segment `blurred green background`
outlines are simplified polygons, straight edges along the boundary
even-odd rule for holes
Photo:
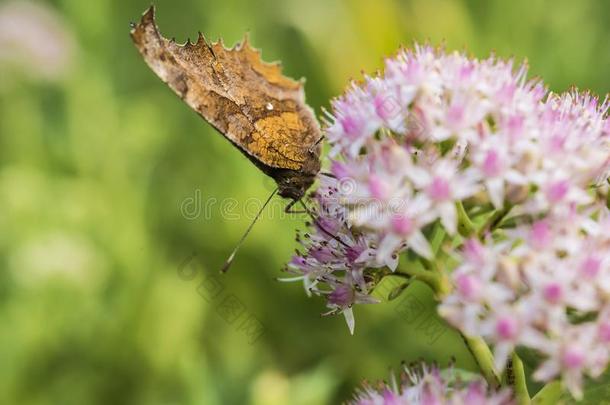
[[[227,275],[219,276],[217,271],[249,223],[257,204],[268,196],[274,185],[185,105],[148,69],[130,42],[129,25],[149,6],[149,0],[58,0],[46,2],[0,1],[0,404],[327,404],[345,401],[361,379],[387,378],[390,367],[423,358],[446,364],[453,356],[460,368],[472,369],[474,363],[458,337],[434,316],[429,290],[414,285],[395,302],[356,308],[356,334],[350,337],[342,317],[321,318],[323,300],[307,298],[301,285],[274,281],[295,248],[294,231],[304,218],[280,216],[283,204],[279,198],[256,226]],[[266,61],[282,60],[287,75],[307,78],[307,99],[317,112],[364,70],[370,72],[382,66],[382,57],[415,40],[446,44],[449,49],[465,49],[482,58],[494,50],[502,57],[528,58],[532,74],[542,76],[553,91],[563,91],[573,84],[604,95],[610,87],[610,1],[539,1],[357,0],[333,1],[157,0],[157,14],[161,32],[182,42],[200,30],[212,39],[223,37],[231,45],[247,30]]]

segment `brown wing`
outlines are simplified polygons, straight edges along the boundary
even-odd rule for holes
[[[155,22],[153,6],[146,11],[139,23],[133,26],[131,33],[133,41],[151,69],[193,109],[245,152],[265,165],[272,167],[299,170],[311,155],[307,156],[309,150],[320,137],[319,126],[310,108],[305,104],[302,83],[283,76],[279,64],[268,64],[260,60],[260,52],[251,48],[246,37],[242,43],[229,50],[220,42],[208,44],[201,32],[196,43],[178,44],[161,36]]]

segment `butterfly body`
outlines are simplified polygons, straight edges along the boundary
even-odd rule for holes
[[[210,43],[200,33],[196,43],[178,44],[161,36],[155,23],[153,6],[142,17],[141,22],[132,26],[131,35],[134,43],[148,65],[181,99],[215,128],[252,161],[261,171],[275,180],[278,186],[278,194],[296,201],[302,198],[320,170],[320,129],[312,110],[305,103],[302,81],[295,81],[282,75],[280,65],[262,62],[258,51],[250,47],[247,37],[235,47],[228,49],[220,42]]]

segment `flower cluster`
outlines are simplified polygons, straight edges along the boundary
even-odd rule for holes
[[[397,256],[379,265],[376,260],[376,241],[373,235],[359,232],[348,224],[346,217],[347,210],[337,202],[336,195],[344,191],[346,185],[338,183],[333,177],[321,178],[321,183],[314,196],[317,209],[315,221],[311,225],[314,231],[297,235],[297,241],[303,245],[304,251],[298,251],[287,267],[289,272],[299,274],[294,277],[281,279],[285,281],[302,281],[307,292],[326,296],[329,310],[325,315],[344,313],[350,332],[354,332],[354,319],[352,309],[353,304],[374,303],[379,301],[369,295],[375,283],[371,276],[371,272],[366,270],[387,266],[395,268],[398,260]]]
[[[610,219],[606,209],[600,209],[604,213],[596,212],[593,219],[574,210],[566,214],[565,218],[549,215],[530,224],[523,224],[504,232],[500,241],[488,236],[483,242],[471,238],[464,244],[459,265],[452,274],[455,287],[454,292],[445,298],[439,309],[440,313],[467,335],[481,336],[495,345],[496,368],[500,369],[515,346],[525,346],[535,349],[545,357],[533,377],[546,381],[561,376],[575,397],[580,397],[583,373],[597,377],[607,368],[610,358]]]
[[[330,171],[334,179],[324,177],[316,194],[317,218],[302,241],[305,251],[296,255],[289,266],[305,283],[307,290],[326,296],[332,312],[344,312],[353,331],[352,304],[375,302],[369,295],[376,283],[375,270],[410,272],[398,265],[401,253],[409,249],[421,259],[421,263],[450,274],[454,290],[442,298],[440,313],[466,335],[481,336],[494,345],[496,366],[500,368],[516,345],[533,348],[544,356],[535,376],[543,381],[560,376],[575,396],[579,395],[583,375],[599,376],[610,360],[610,225],[608,176],[610,172],[610,123],[607,113],[610,103],[575,90],[562,94],[548,93],[540,80],[526,80],[526,67],[491,57],[483,61],[425,46],[416,46],[386,61],[383,76],[367,77],[333,102],[333,113],[327,113],[326,135],[331,145]],[[431,234],[444,233],[444,243],[433,248]]]
[[[398,384],[394,376],[389,384],[381,382],[374,385],[364,383],[362,388],[356,392],[354,398],[350,403],[354,405],[398,405],[437,404],[460,405],[480,404],[493,405],[507,405],[513,402],[509,391],[496,392],[488,389],[484,380],[476,379],[467,383],[451,377],[454,370],[450,369],[441,371],[435,366],[428,366],[421,364],[413,367],[405,367]]]

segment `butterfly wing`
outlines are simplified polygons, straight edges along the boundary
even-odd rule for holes
[[[259,51],[251,48],[246,36],[243,42],[228,50],[221,42],[208,43],[201,33],[195,45],[189,42],[181,46],[163,37],[156,26],[153,6],[142,17],[141,21],[132,28],[131,35],[136,47],[152,70],[194,110],[243,151],[263,165],[274,168],[294,170],[319,170],[319,149],[316,144],[320,137],[320,130],[312,111],[305,103],[302,83],[283,76],[279,64],[268,64],[261,60]],[[312,166],[311,149],[314,150],[315,162]]]

